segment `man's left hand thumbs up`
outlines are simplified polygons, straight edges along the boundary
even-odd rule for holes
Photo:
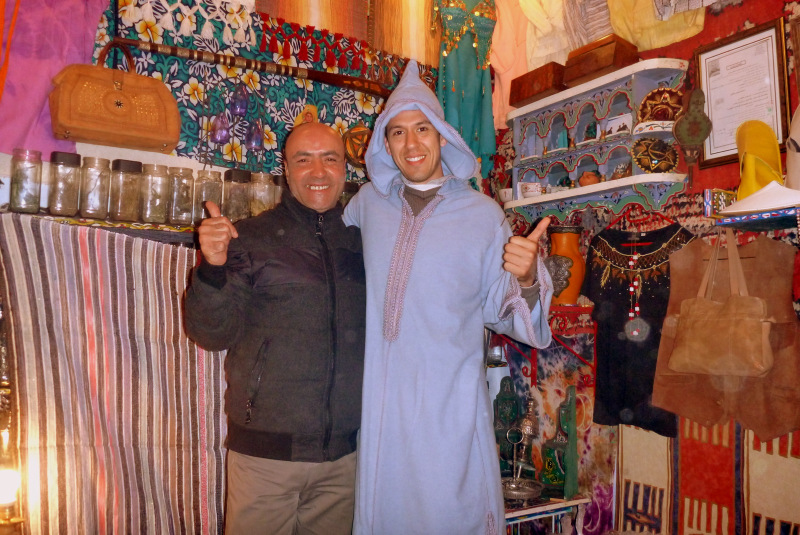
[[[504,260],[503,268],[518,278],[519,282],[522,287],[530,287],[535,281],[536,260],[538,255],[539,245],[539,240],[544,234],[550,223],[550,217],[544,217],[535,228],[527,237],[517,236],[512,236],[504,247],[503,262]]]

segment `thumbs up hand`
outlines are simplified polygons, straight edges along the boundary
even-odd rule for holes
[[[544,217],[535,228],[527,237],[517,236],[512,236],[504,247],[503,262],[504,260],[503,268],[517,277],[521,286],[528,287],[534,283],[535,279],[536,260],[538,255],[539,247],[539,239],[542,237],[550,223],[550,217]]]
[[[205,205],[210,217],[204,219],[198,229],[198,235],[201,251],[205,260],[210,264],[215,265],[224,265],[227,260],[227,255],[229,243],[232,238],[238,238],[238,233],[230,220],[226,217],[222,216],[219,208],[213,201],[207,201]]]

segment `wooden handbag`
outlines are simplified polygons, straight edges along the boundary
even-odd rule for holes
[[[110,42],[101,50],[97,65],[76,64],[67,66],[53,78],[54,87],[49,96],[52,127],[55,137],[75,141],[166,153],[172,152],[179,142],[181,121],[176,100],[167,86],[160,80],[133,72],[134,62],[129,50],[121,44]],[[129,72],[105,67],[105,60],[110,49],[115,47],[123,51]]]

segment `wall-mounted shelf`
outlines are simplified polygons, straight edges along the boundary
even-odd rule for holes
[[[540,100],[509,113],[508,120],[514,130],[515,158],[513,164],[512,200],[504,204],[504,208],[518,213],[530,222],[538,217],[549,215],[563,221],[570,212],[589,206],[604,206],[617,213],[633,200],[652,209],[659,209],[670,196],[683,189],[686,175],[675,171],[677,152],[672,133],[673,120],[647,120],[648,117],[673,118],[676,111],[674,103],[668,113],[650,114],[662,102],[652,97],[662,92],[676,95],[675,89],[683,83],[688,62],[680,59],[657,58],[643,61]],[[541,184],[544,191],[548,186],[574,186],[586,171],[596,173],[606,179],[601,182],[526,198],[522,196],[521,184],[532,182]],[[670,146],[667,157],[659,155],[661,164],[656,167],[652,159],[643,163],[641,168],[633,161],[634,151],[641,162],[643,155],[650,156],[650,144],[657,145],[663,141]],[[644,170],[664,170],[668,173],[648,173]],[[639,141],[644,138],[653,138],[661,141]]]
[[[615,213],[620,213],[623,208],[633,200],[649,209],[659,210],[670,197],[684,189],[686,175],[677,173],[650,174],[636,175],[619,179],[538,196],[509,201],[504,204],[504,209],[513,211],[522,215],[531,222],[540,217],[550,216],[562,220],[571,212],[590,206],[595,207],[604,207]]]

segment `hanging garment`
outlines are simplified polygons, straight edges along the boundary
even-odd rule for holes
[[[656,17],[660,20],[667,20],[674,15],[688,11],[703,8],[712,4],[725,3],[720,0],[652,0],[656,11]]]
[[[677,223],[648,232],[628,232],[612,229],[603,230],[591,240],[587,257],[588,275],[584,282],[583,294],[595,303],[593,318],[597,323],[597,360],[594,423],[606,425],[629,424],[670,437],[675,436],[677,429],[677,419],[674,414],[653,406],[650,400],[660,338],[660,328],[666,313],[670,290],[669,255],[678,250],[695,237]],[[640,245],[630,247],[635,238]]]
[[[456,129],[472,151],[479,159],[481,166],[481,175],[486,176],[492,167],[492,157],[496,151],[494,120],[492,112],[492,92],[489,59],[496,18],[494,0],[435,0],[435,9],[443,30],[437,94],[445,113],[445,120]]]
[[[564,24],[571,51],[589,43],[594,42],[614,32],[611,26],[607,0],[564,0]]]
[[[492,99],[494,125],[497,130],[509,128],[506,122],[507,114],[514,109],[509,103],[511,84],[514,79],[528,72],[526,56],[518,52],[526,47],[527,20],[520,8],[518,0],[495,0],[497,13],[497,22],[492,37],[492,46],[490,52],[490,62],[494,72],[494,88]]]
[[[564,0],[520,0],[520,6],[527,18],[529,23],[527,37],[527,44],[526,53],[528,61],[528,69],[533,70],[549,62],[555,62],[564,65],[571,47],[565,27],[564,14]]]
[[[108,0],[88,0],[84,2],[50,2],[24,3],[18,13],[12,41],[3,45],[8,47],[9,55],[3,66],[8,71],[0,106],[0,117],[6,118],[0,122],[0,152],[11,154],[15,147],[30,147],[49,155],[51,151],[61,151],[74,152],[75,142],[55,139],[52,134],[47,96],[52,87],[51,80],[65,65],[73,63],[88,63],[92,55],[95,31],[104,7],[108,7]],[[5,19],[10,25],[15,2],[5,2]]]
[[[674,338],[674,326],[664,325],[653,391],[653,404],[708,427],[735,419],[745,427],[754,431],[761,440],[767,441],[800,428],[800,326],[792,305],[792,277],[796,248],[787,243],[773,240],[762,235],[753,242],[739,248],[749,294],[766,299],[768,316],[776,318],[769,335],[774,359],[772,370],[762,377],[728,377],[709,375],[677,373],[670,370],[666,363]],[[677,313],[683,300],[695,296],[702,278],[706,262],[711,256],[712,247],[699,240],[670,256],[670,267],[672,286],[668,309],[669,313]],[[719,269],[712,290],[712,297],[723,293],[729,286],[727,269]],[[720,252],[727,259],[727,252]]]
[[[344,223],[358,225],[362,230],[367,281],[367,322],[362,421],[359,439],[354,535],[437,534],[501,535],[505,529],[502,489],[483,354],[484,327],[541,349],[552,341],[547,317],[553,285],[541,260],[537,274],[539,299],[530,311],[513,276],[502,268],[502,249],[512,232],[500,207],[487,196],[470,188],[468,181],[478,171],[476,159],[452,127],[443,121],[437,97],[416,77],[417,65],[412,60],[377,121],[365,158],[370,179],[346,205]],[[399,113],[419,109],[447,142],[441,149],[441,163],[445,178],[434,198],[416,216],[405,196],[403,178],[391,155],[385,150],[386,126]]]
[[[702,31],[704,26],[705,8],[698,9],[677,14],[665,21],[659,20],[656,15],[652,0],[616,0],[608,3],[611,23],[615,34],[636,45],[639,51],[644,51],[666,46],[691,37]]]

